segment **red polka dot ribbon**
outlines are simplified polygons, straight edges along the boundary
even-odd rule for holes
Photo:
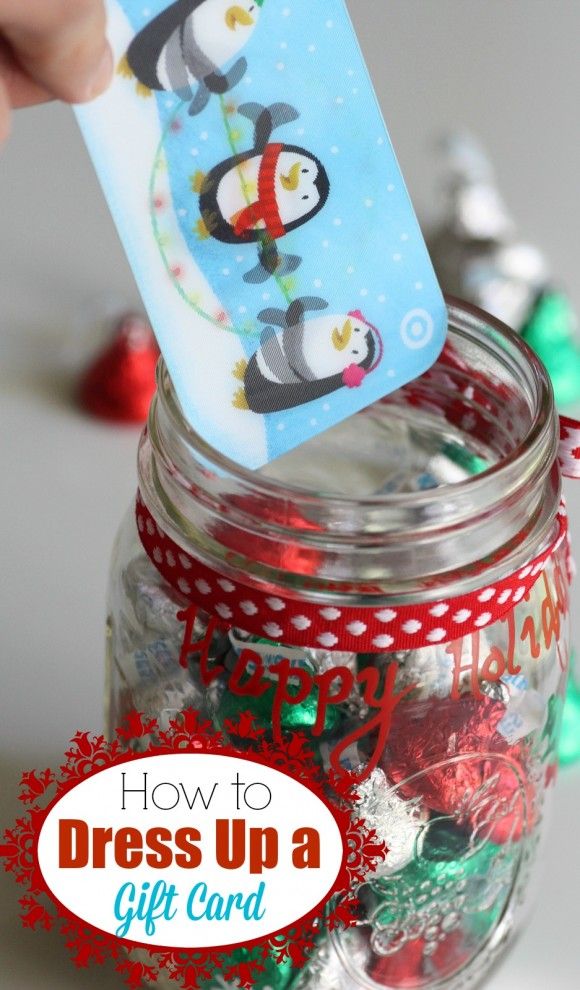
[[[559,463],[563,476],[574,479],[580,479],[580,423],[568,417],[560,416],[560,436]]]
[[[558,514],[558,532],[552,544],[537,557],[516,572],[490,586],[483,585],[479,590],[452,599],[396,606],[378,604],[372,607],[326,605],[253,583],[246,577],[233,579],[206,565],[175,543],[158,525],[138,493],[136,515],[138,529],[144,549],[161,575],[188,600],[229,625],[261,637],[290,646],[368,653],[412,649],[451,641],[492,624],[500,619],[528,594],[550,558],[568,538],[566,509],[561,505]]]

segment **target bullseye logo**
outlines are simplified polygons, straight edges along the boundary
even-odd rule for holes
[[[417,308],[408,312],[402,321],[400,331],[403,342],[408,349],[413,350],[418,350],[427,346],[432,339],[434,331],[434,322],[432,317],[425,309]]]

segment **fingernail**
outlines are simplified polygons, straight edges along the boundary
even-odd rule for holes
[[[114,63],[112,51],[108,43],[106,49],[95,73],[88,84],[86,92],[86,99],[91,100],[102,94],[108,87],[112,79]]]

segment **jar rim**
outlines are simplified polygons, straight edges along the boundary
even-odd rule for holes
[[[475,475],[432,489],[400,493],[380,493],[358,497],[311,489],[287,481],[281,482],[258,471],[247,468],[223,454],[204,440],[185,419],[164,362],[160,357],[157,369],[158,394],[163,395],[164,406],[170,417],[172,428],[204,466],[235,482],[250,486],[254,494],[270,497],[293,497],[303,503],[323,501],[328,506],[384,507],[401,505],[418,510],[446,494],[457,496],[468,491],[474,494],[492,484],[498,483],[519,464],[523,465],[531,460],[534,451],[545,442],[546,454],[545,471],[549,471],[557,454],[555,441],[550,445],[555,410],[552,383],[545,368],[535,353],[524,340],[504,323],[472,304],[446,294],[445,298],[450,322],[456,331],[480,334],[479,344],[483,344],[482,329],[493,330],[503,344],[502,351],[506,355],[511,350],[531,374],[536,399],[534,414],[529,430],[508,454]]]
[[[476,307],[448,298],[450,347],[425,375],[385,399],[401,411],[406,401],[420,405],[441,395],[442,432],[456,424],[467,439],[470,428],[462,423],[467,412],[474,411],[476,451],[481,429],[488,429],[494,463],[472,476],[423,490],[352,497],[296,485],[243,468],[206,444],[186,422],[163,362],[158,369],[159,392],[153,403],[138,458],[142,498],[168,534],[211,566],[231,566],[272,586],[301,586],[308,574],[322,587],[352,584],[398,595],[415,594],[418,586],[436,596],[438,587],[477,581],[478,562],[489,561],[488,580],[510,568],[515,571],[550,537],[559,503],[560,478],[557,462],[558,434],[551,383],[540,361],[520,337]],[[501,412],[504,396],[508,401],[505,422]]]

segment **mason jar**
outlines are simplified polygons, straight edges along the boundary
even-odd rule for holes
[[[558,735],[568,669],[568,553],[557,460],[558,432],[551,387],[543,367],[521,339],[485,313],[449,300],[449,337],[439,361],[424,376],[255,473],[226,459],[194,433],[183,417],[165,366],[158,365],[158,390],[139,449],[139,496],[122,525],[114,553],[109,600],[107,718],[110,735],[134,709],[166,725],[187,707],[196,709],[227,737],[231,721],[244,713],[267,733],[305,732],[331,786],[333,774],[350,774],[354,783],[353,812],[387,844],[387,857],[360,885],[357,922],[346,931],[320,931],[315,952],[301,970],[269,964],[256,986],[278,990],[346,990],[411,987],[456,990],[476,984],[512,939],[530,903],[557,761]],[[218,972],[205,987],[225,986]]]

